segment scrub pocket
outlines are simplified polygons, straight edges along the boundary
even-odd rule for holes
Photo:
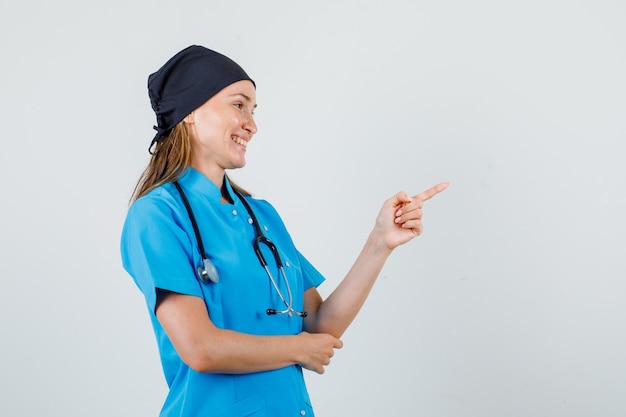
[[[205,417],[232,417],[236,416],[247,417],[267,417],[265,407],[265,402],[263,396],[259,395],[255,395],[246,399],[224,408]]]

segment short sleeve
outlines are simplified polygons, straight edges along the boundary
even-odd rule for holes
[[[300,264],[303,276],[303,287],[305,291],[313,287],[318,287],[321,283],[325,281],[325,277],[297,250],[298,257]]]
[[[155,198],[163,195],[162,191],[157,196],[150,194],[136,201],[129,210],[123,228],[121,240],[121,252],[123,265],[144,295],[150,311],[154,312],[156,305],[156,288],[189,295],[202,296],[201,290],[195,276],[193,245],[188,234],[182,226],[175,201],[171,198]]]

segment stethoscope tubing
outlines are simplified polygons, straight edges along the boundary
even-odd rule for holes
[[[200,280],[207,284],[210,281],[214,283],[219,282],[219,275],[217,270],[213,264],[208,258],[203,243],[195,216],[188,200],[180,185],[176,180],[173,183],[181,196],[191,222],[202,259],[203,265],[197,268],[198,273]]]
[[[307,311],[296,311],[293,307],[293,297],[290,285],[284,270],[284,266],[278,250],[276,246],[264,233],[253,210],[247,201],[241,193],[233,189],[233,191],[244,206],[250,217],[255,233],[255,237],[253,241],[253,248],[258,259],[261,265],[265,270],[280,299],[287,308],[283,310],[279,310],[268,308],[265,313],[269,315],[286,314],[289,316],[295,315],[303,318],[307,316]],[[178,181],[174,181],[173,183],[180,194],[192,225],[198,246],[202,259],[203,265],[198,268],[198,277],[205,285],[210,282],[219,283],[219,275],[217,270],[206,254],[203,242],[196,219],[190,204],[183,190]],[[265,257],[261,250],[261,244],[267,246],[272,254],[280,274],[284,281],[287,292],[287,300],[284,296],[272,274],[269,268]]]

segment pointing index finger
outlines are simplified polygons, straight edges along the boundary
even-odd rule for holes
[[[450,183],[448,182],[442,182],[423,192],[416,196],[416,198],[422,201],[424,201],[428,200],[448,187]]]

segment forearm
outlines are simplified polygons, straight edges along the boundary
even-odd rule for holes
[[[198,297],[168,292],[163,298],[156,310],[157,317],[180,357],[188,366],[199,372],[226,373],[250,373],[277,369],[296,364],[319,373],[323,372],[335,349],[341,347],[341,341],[327,334],[317,334],[301,333],[297,335],[271,336],[259,336],[218,328],[211,321],[203,300]]]
[[[197,297],[173,293],[167,293],[157,307],[156,314],[168,337],[184,362],[193,369],[200,372],[243,373],[276,369],[297,363],[300,358],[297,356],[299,349],[297,336],[258,336],[221,329],[215,326],[210,319],[203,300]]]
[[[214,329],[209,337],[205,337],[202,344],[192,347],[185,356],[184,361],[197,372],[228,373],[232,374],[258,372],[277,369],[296,364],[301,361],[298,357],[299,350],[297,336],[257,336],[220,329]]]
[[[363,248],[351,268],[337,288],[331,293],[325,301],[320,304],[312,319],[305,322],[307,331],[331,334],[336,337],[340,337],[355,318],[366,300],[379,274],[392,251],[378,234],[371,232]]]
[[[385,201],[377,217],[375,225],[355,263],[341,283],[326,300],[322,301],[316,290],[309,290],[308,296],[305,292],[305,306],[311,315],[305,319],[305,330],[315,332],[325,332],[340,337],[350,324],[360,310],[371,290],[383,266],[393,249],[411,240],[422,233],[422,203],[448,187],[449,183],[441,183],[411,198],[404,191]]]

